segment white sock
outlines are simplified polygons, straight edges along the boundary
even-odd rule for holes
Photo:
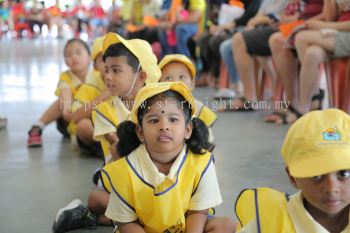
[[[33,125],[33,126],[37,126],[38,127],[42,130],[44,129],[45,125],[43,122],[39,121],[38,122]]]

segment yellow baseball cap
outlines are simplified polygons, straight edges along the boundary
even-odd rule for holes
[[[192,76],[192,78],[193,80],[196,76],[196,69],[194,65],[190,59],[186,56],[181,54],[169,54],[171,55],[166,55],[159,63],[158,65],[161,70],[168,64],[172,62],[179,62],[184,64],[189,70]]]
[[[193,116],[195,112],[195,101],[193,96],[190,91],[184,83],[180,82],[164,82],[160,83],[154,83],[148,84],[141,88],[137,94],[135,100],[133,107],[130,113],[130,118],[133,123],[138,124],[137,113],[138,115],[138,110],[141,105],[143,102],[151,97],[164,92],[168,90],[172,90],[179,93],[179,94],[183,96],[186,101],[188,101],[191,107],[191,116]]]
[[[115,33],[110,32],[106,34],[103,43],[103,54],[111,44],[121,43],[134,54],[137,58],[141,66],[142,70],[146,72],[147,76],[146,83],[151,83],[158,82],[159,78],[160,78],[161,72],[157,64],[157,59],[152,50],[151,46],[147,41],[139,39],[135,39],[127,40]]]
[[[95,39],[92,46],[91,57],[92,60],[94,61],[98,55],[103,53],[103,43],[104,37],[99,37]]]
[[[312,177],[321,175],[340,170],[350,169],[350,119],[349,115],[338,109],[328,109],[321,111],[311,111],[299,119],[290,127],[282,147],[281,153],[286,165],[288,168],[291,175],[298,178]]]

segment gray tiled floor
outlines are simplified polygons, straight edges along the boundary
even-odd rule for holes
[[[53,220],[58,209],[76,197],[86,202],[89,193],[94,187],[91,181],[91,175],[95,168],[101,164],[98,160],[82,156],[70,146],[70,141],[63,140],[53,124],[47,127],[43,135],[44,141],[44,148],[26,149],[27,131],[31,124],[36,121],[45,109],[55,98],[53,94],[60,71],[65,68],[62,56],[63,42],[51,41],[0,41],[0,115],[8,118],[8,129],[0,131],[0,233],[34,232],[32,233],[50,232]],[[254,113],[219,113],[219,119],[214,128],[214,132],[216,140],[216,166],[224,202],[217,210],[217,214],[234,217],[233,203],[240,190],[247,187],[266,186],[274,187],[287,192],[293,191],[288,182],[280,155],[280,149],[287,127],[267,124],[262,121],[263,111]],[[205,88],[194,91],[197,97],[204,100],[213,94],[210,90]],[[99,228],[99,232],[111,232],[111,228]]]

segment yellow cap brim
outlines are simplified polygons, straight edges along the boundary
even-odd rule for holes
[[[327,150],[327,153],[323,153],[319,151],[309,152],[310,157],[299,160],[294,162],[292,161],[288,166],[289,171],[292,176],[298,178],[302,178],[313,177],[326,174],[331,172],[350,169],[350,151],[345,151],[340,155],[334,156],[329,154],[333,152]],[[330,160],[330,156],[332,157]],[[314,153],[314,155],[311,154]]]
[[[195,101],[193,95],[192,95],[190,90],[186,87],[186,85],[181,82],[164,82],[160,83],[155,83],[149,84],[140,89],[135,99],[135,102],[133,108],[130,113],[130,120],[136,124],[138,124],[137,113],[138,115],[138,110],[142,103],[146,100],[156,95],[166,91],[168,90],[172,90],[179,93],[179,94],[183,96],[186,101],[188,101],[191,107],[191,116],[193,116],[195,112]]]
[[[94,61],[99,54],[103,54],[103,47],[104,37],[99,37],[95,39],[92,46],[91,57],[92,60]]]
[[[106,33],[103,43],[103,53],[105,53],[108,48],[112,45],[118,43],[122,43],[131,53],[135,55],[139,62],[143,71],[147,74],[146,83],[153,83],[158,82],[161,74],[161,72],[157,64],[157,59],[152,50],[151,46],[147,41],[139,39],[135,39],[127,40],[115,33]]]
[[[166,55],[159,63],[158,65],[161,70],[168,64],[172,62],[179,62],[183,64],[187,67],[191,74],[193,80],[196,76],[196,69],[194,65],[190,59],[184,55],[180,54],[169,54],[171,55]]]
[[[105,53],[105,52],[108,48],[110,46],[117,43],[121,43],[131,51],[132,51],[132,49],[128,47],[128,44],[126,40],[122,37],[115,33],[107,33],[105,36],[103,43],[103,53]]]

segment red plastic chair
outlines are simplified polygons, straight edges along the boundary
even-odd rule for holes
[[[346,112],[350,113],[350,106],[349,108],[350,100],[350,62],[350,58],[343,58],[339,59],[336,59],[325,62],[324,65],[329,93],[329,99],[331,108],[332,107],[341,109]]]

